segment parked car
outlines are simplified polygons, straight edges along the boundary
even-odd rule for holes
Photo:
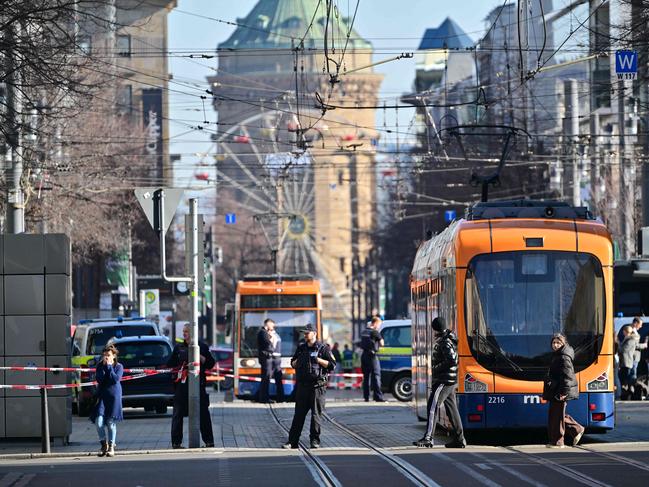
[[[379,349],[378,356],[381,366],[381,377],[382,389],[391,392],[394,397],[400,401],[410,401],[412,397],[412,359],[411,320],[386,320],[381,325],[380,332],[384,340],[384,346]]]
[[[232,347],[216,346],[214,347],[210,347],[210,351],[216,362],[216,364],[212,371],[216,372],[217,371],[222,374],[233,374],[233,351]],[[228,390],[232,388],[234,382],[232,377],[226,377],[222,380],[219,380],[216,375],[207,375],[207,381],[212,383],[215,389]],[[218,384],[220,381],[220,387]]]
[[[120,338],[130,336],[160,336],[158,327],[155,323],[141,318],[125,318],[119,317],[115,318],[90,320],[80,320],[75,330],[73,338],[71,364],[76,367],[91,368],[96,367],[96,359],[101,353],[108,341],[114,338]],[[93,387],[73,388],[73,407],[80,416],[87,416],[90,412],[94,392]],[[76,378],[77,382],[90,382],[91,373],[79,373]]]
[[[132,380],[122,381],[122,403],[124,407],[142,407],[147,411],[154,411],[159,414],[167,413],[167,407],[172,405],[174,393],[173,380],[173,374],[167,373],[162,373]],[[125,369],[134,368],[146,368],[151,369],[166,368],[166,364],[172,352],[171,344],[166,337],[158,336],[135,337],[116,338],[109,341],[119,350],[118,359]],[[125,373],[124,376],[137,375],[137,373]]]

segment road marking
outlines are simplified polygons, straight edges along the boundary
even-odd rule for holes
[[[35,477],[35,474],[28,474],[26,475],[25,475],[16,482],[12,487],[24,487],[28,485],[31,480]]]
[[[491,460],[478,453],[473,453],[473,455],[483,460],[488,462],[492,465],[506,472],[522,481],[534,486],[535,487],[547,487],[547,485],[537,481],[526,475],[512,468],[502,464],[494,460]]]
[[[573,479],[583,484],[588,485],[591,487],[614,487],[609,484],[600,481],[591,477],[571,468],[530,453],[518,450],[513,447],[503,447],[506,449],[528,458],[537,463],[545,466],[556,472]]]
[[[492,467],[484,463],[476,463],[475,465],[482,470],[492,470]]]
[[[478,482],[489,487],[503,487],[496,482],[495,482],[483,475],[478,472],[469,466],[464,464],[459,461],[453,461],[452,459],[441,453],[437,453],[436,456],[440,457],[454,464],[453,465]]]
[[[0,480],[0,487],[8,487],[10,486],[19,479],[22,475],[22,473],[12,472],[11,472],[7,474],[1,479]]]

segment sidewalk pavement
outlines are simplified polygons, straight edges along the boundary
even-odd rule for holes
[[[338,420],[374,443],[385,448],[398,448],[409,447],[412,441],[423,434],[424,424],[416,421],[412,403],[402,403],[392,400],[386,403],[364,403],[357,391],[328,391],[327,412]],[[275,421],[267,405],[243,401],[226,402],[224,393],[212,392],[210,396],[210,409],[216,449],[275,449],[287,441],[287,433]],[[125,420],[118,425],[117,440],[117,453],[160,453],[171,450],[170,434],[171,414],[159,415],[138,409],[125,408]],[[649,401],[618,403],[616,429],[604,435],[586,435],[584,442],[632,442],[649,441],[649,429],[645,427],[649,419]],[[69,456],[94,455],[100,446],[95,426],[86,419],[74,416],[69,445],[62,445],[60,441],[52,443],[51,450],[54,455]],[[0,440],[0,460],[11,458],[30,458],[42,456],[40,439],[28,440]],[[358,442],[325,421],[322,427],[322,448],[362,448]],[[282,403],[273,406],[281,422],[286,428],[290,428],[294,407],[294,403]],[[530,436],[511,434],[512,444],[536,444],[545,440]],[[491,435],[477,436],[475,441],[486,445],[502,443],[502,437],[496,438]],[[309,421],[307,418],[303,432],[303,440],[308,441]],[[187,419],[185,419],[183,445],[187,446]],[[195,450],[185,450],[189,453]]]

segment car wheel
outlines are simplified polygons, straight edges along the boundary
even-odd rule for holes
[[[393,382],[391,388],[391,392],[394,397],[399,401],[406,402],[412,400],[412,382],[410,374],[407,373],[397,376]]]
[[[157,405],[155,408],[156,413],[159,414],[166,414],[168,409],[169,408],[165,405]]]

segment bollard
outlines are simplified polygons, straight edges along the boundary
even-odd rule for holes
[[[42,443],[42,453],[50,453],[50,444],[49,421],[47,392],[47,389],[42,387],[41,392],[41,421]]]

